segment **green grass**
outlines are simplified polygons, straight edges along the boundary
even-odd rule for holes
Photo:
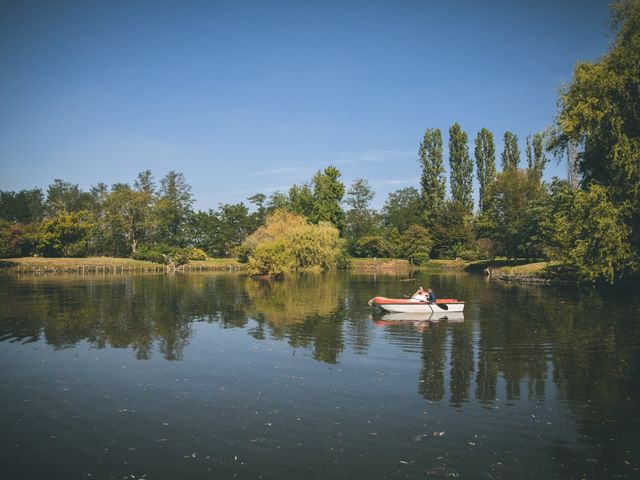
[[[136,260],[128,258],[106,257],[64,258],[23,257],[0,260],[0,268],[15,271],[35,272],[40,271],[68,272],[79,271],[162,271],[164,266],[157,263]],[[239,270],[245,267],[235,259],[218,258],[201,261],[192,261],[182,269],[187,270]]]

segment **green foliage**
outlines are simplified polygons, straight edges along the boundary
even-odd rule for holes
[[[399,243],[400,243],[400,249],[403,256],[410,259],[419,253],[429,253],[433,245],[433,241],[430,236],[426,228],[419,225],[412,225],[401,235]]]
[[[575,67],[572,82],[562,90],[559,101],[559,113],[556,121],[557,133],[550,147],[558,152],[565,150],[572,141],[584,149],[579,155],[579,168],[585,189],[593,182],[606,186],[613,202],[621,207],[626,222],[631,228],[631,240],[636,252],[640,252],[640,160],[640,89],[637,82],[640,77],[640,1],[633,0],[615,3],[612,10],[615,41],[609,51],[596,63],[578,63]]]
[[[140,241],[144,241],[151,227],[152,209],[153,196],[145,190],[132,190],[128,185],[122,184],[114,185],[111,192],[106,198],[104,206],[104,210],[107,220],[116,234],[121,236],[131,248],[131,252],[135,254],[137,246]]]
[[[422,223],[423,219],[421,214],[422,210],[421,199],[420,195],[414,187],[405,187],[389,194],[382,210],[382,222],[384,226],[391,229],[395,229],[400,233],[405,231],[410,225]]]
[[[165,263],[165,254],[171,249],[167,244],[149,245],[141,244],[137,249],[132,255],[132,258],[136,260],[148,261],[163,264]]]
[[[172,246],[163,243],[154,245],[146,245],[142,244],[132,256],[133,259],[153,262],[176,267],[187,264],[192,256],[197,260],[206,260],[206,253],[202,259],[203,252],[199,249],[187,248],[183,248]]]
[[[453,200],[457,202],[465,208],[470,215],[473,210],[472,186],[473,176],[473,165],[468,152],[468,138],[466,132],[463,131],[457,122],[449,128],[449,153],[450,181],[451,195]]]
[[[553,215],[553,239],[557,248],[552,249],[550,253],[554,259],[559,260],[575,267],[581,279],[592,281],[602,279],[611,283],[623,272],[632,268],[637,260],[633,255],[629,242],[630,228],[625,225],[621,208],[612,203],[605,187],[593,184],[585,191],[579,191],[569,195],[569,208],[562,208]]]
[[[445,182],[443,162],[443,145],[441,133],[439,129],[427,129],[419,148],[419,162],[422,169],[421,178],[421,192],[422,206],[421,211],[425,212],[427,216],[427,220],[441,209],[445,198]]]
[[[313,178],[313,208],[309,218],[313,223],[326,222],[330,222],[340,230],[344,228],[345,215],[340,204],[344,196],[345,190],[344,184],[339,181],[341,174],[339,170],[333,166],[329,166],[322,172],[319,170]]]
[[[68,214],[61,213],[51,218],[44,219],[33,239],[36,252],[41,255],[47,257],[78,257],[85,256],[89,253],[90,247],[90,242],[95,225],[89,212],[85,211],[81,211]]]
[[[426,265],[429,262],[430,258],[428,253],[426,252],[417,252],[411,256],[411,262],[413,265],[420,266]]]
[[[205,251],[201,249],[194,247],[188,247],[183,249],[185,254],[187,255],[188,260],[192,260],[201,261],[207,260],[207,255]]]
[[[308,218],[312,215],[314,202],[313,191],[308,183],[305,183],[299,186],[295,184],[289,189],[288,198],[288,205],[290,210],[294,213]],[[285,207],[283,205],[279,207]]]
[[[466,207],[452,200],[448,200],[445,204],[440,214],[436,217],[430,232],[433,242],[432,254],[436,258],[451,258],[456,256],[455,248],[459,249],[472,244],[475,237],[474,225]]]
[[[268,217],[265,226],[260,228],[246,240],[245,245],[251,252],[248,262],[248,272],[253,275],[260,275],[264,274],[281,276],[288,272],[317,268],[328,270],[337,268],[345,262],[345,254],[344,241],[340,239],[338,230],[326,221],[316,225],[308,224],[305,218],[291,213],[283,209],[276,211]]]
[[[501,161],[502,171],[504,172],[512,168],[517,168],[520,162],[520,154],[517,136],[513,133],[509,131],[505,131],[503,138],[503,151],[501,155]]]
[[[537,212],[536,208],[542,200],[544,192],[538,179],[530,175],[526,171],[515,168],[508,168],[506,171],[499,173],[489,189],[490,207],[481,216],[479,220],[479,228],[483,234],[500,243],[504,248],[503,254],[510,258],[516,258],[522,256],[531,257],[536,253],[530,242],[537,234],[539,219],[535,216]]]
[[[474,151],[476,162],[477,172],[477,176],[479,184],[479,209],[482,213],[487,207],[488,189],[490,185],[494,180],[496,174],[495,163],[495,148],[493,135],[487,128],[482,128],[478,133],[475,140],[475,147]]]
[[[348,240],[350,251],[355,255],[356,245],[358,240],[373,233],[376,227],[376,216],[375,212],[371,207],[371,202],[375,195],[368,182],[363,179],[355,179],[348,191],[346,202],[351,208],[346,214],[345,235]]]
[[[44,215],[45,208],[42,190],[38,189],[22,190],[18,192],[8,191],[0,191],[0,220],[19,223],[29,223],[39,221]]]
[[[385,257],[389,255],[391,250],[388,243],[383,237],[375,235],[370,236],[363,236],[357,241],[354,253],[356,257],[374,258],[375,257]]]
[[[50,216],[78,212],[82,210],[90,210],[92,201],[92,197],[90,193],[84,192],[80,189],[79,185],[64,181],[60,179],[55,179],[53,183],[48,187],[46,203],[47,210]]]
[[[183,174],[174,170],[170,170],[161,180],[160,185],[159,197],[156,201],[155,210],[155,220],[159,237],[167,241],[171,244],[183,246],[186,241],[186,237],[184,228],[191,211],[193,200],[191,193],[191,186],[187,183]]]
[[[528,172],[539,180],[541,180],[545,166],[548,162],[545,152],[544,137],[542,133],[536,133],[531,137],[527,137],[526,142],[526,153],[528,169]]]
[[[248,263],[248,261],[250,257],[253,252],[253,248],[252,248],[245,244],[242,244],[235,248],[235,254],[237,258],[240,263]]]

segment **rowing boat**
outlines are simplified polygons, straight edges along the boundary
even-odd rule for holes
[[[375,305],[389,312],[410,313],[432,313],[455,312],[463,312],[464,308],[464,302],[456,299],[439,299],[434,303],[412,299],[398,299],[383,297],[375,297],[369,301],[369,305]]]

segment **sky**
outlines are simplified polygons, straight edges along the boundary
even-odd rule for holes
[[[448,128],[457,121],[468,134],[471,156],[475,135],[484,126],[495,134],[498,164],[504,130],[516,133],[523,151],[525,137],[553,125],[559,88],[569,81],[576,61],[596,61],[610,45],[608,2],[591,0],[521,1],[237,1],[0,1],[0,190],[45,189],[57,177],[87,188],[98,183],[133,182],[138,172],[151,169],[157,181],[172,168],[185,174],[199,209],[215,208],[221,203],[237,203],[258,192],[269,194],[309,180],[317,170],[332,164],[339,168],[346,187],[356,178],[366,178],[377,193],[373,206],[381,207],[390,191],[419,184],[418,147],[426,128],[441,128],[446,148]],[[565,163],[550,162],[544,177],[566,177]]]

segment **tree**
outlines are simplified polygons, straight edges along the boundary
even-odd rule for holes
[[[334,226],[327,222],[322,222],[316,225],[309,224],[305,218],[282,209],[272,213],[267,219],[265,226],[261,227],[246,240],[245,245],[250,252],[248,266],[249,273],[256,275],[266,274],[270,275],[281,276],[290,271],[299,271],[314,268],[319,268],[325,270],[340,268],[345,254],[343,240],[339,238],[339,232]]]
[[[474,152],[476,163],[478,183],[479,183],[479,208],[480,212],[484,211],[487,206],[487,192],[490,185],[495,179],[496,172],[495,165],[495,148],[493,135],[487,128],[482,128],[478,133],[475,140],[475,147]]]
[[[542,133],[536,133],[532,137],[528,136],[526,140],[526,148],[527,166],[529,173],[535,176],[539,180],[541,179],[548,160],[545,154],[544,137]]]
[[[129,185],[123,184],[115,184],[105,203],[105,211],[107,219],[117,234],[123,237],[131,249],[131,254],[135,254],[139,243],[144,240],[150,228],[152,195],[145,190],[132,190]]]
[[[146,170],[139,173],[136,180],[134,184],[135,190],[142,191],[152,196],[155,195],[155,185],[153,179],[153,175],[151,170]]]
[[[582,185],[584,189],[594,182],[607,188],[611,201],[621,208],[624,221],[631,229],[631,240],[636,252],[640,252],[640,152],[640,89],[637,82],[640,77],[640,0],[630,0],[614,3],[612,9],[612,22],[615,39],[611,49],[596,63],[583,62],[576,64],[571,83],[561,91],[559,102],[559,112],[556,119],[557,133],[550,146],[555,151],[566,150],[573,142],[583,148],[578,157],[578,167],[582,177]]]
[[[499,173],[489,190],[491,208],[486,210],[480,220],[481,230],[493,240],[500,242],[503,246],[505,255],[509,258],[516,258],[520,256],[530,257],[533,252],[528,240],[536,233],[532,231],[532,226],[536,224],[533,220],[532,213],[542,194],[542,186],[538,180],[523,170],[509,167],[506,171]]]
[[[288,200],[289,208],[292,212],[308,218],[312,215],[314,202],[312,189],[308,183],[305,183],[301,185],[294,184],[289,190],[288,195]]]
[[[433,246],[433,242],[426,228],[420,225],[412,225],[400,236],[400,247],[403,256],[410,259],[418,254],[429,254]]]
[[[333,166],[329,166],[323,171],[318,171],[312,180],[313,186],[313,207],[312,212],[309,218],[314,223],[318,223],[322,221],[332,222],[341,232],[344,226],[345,215],[341,205],[345,190],[344,184],[339,181],[341,174],[339,170]]]
[[[400,233],[404,232],[410,225],[422,223],[421,208],[421,197],[417,190],[413,187],[406,187],[389,193],[386,201],[382,209],[382,223],[388,228],[395,228]]]
[[[91,216],[88,211],[80,211],[67,214],[61,213],[52,217],[43,220],[34,240],[36,251],[41,255],[47,257],[79,257],[86,256],[90,249],[90,240],[92,237],[92,231],[95,225],[92,221]]]
[[[444,175],[442,137],[439,129],[427,129],[419,148],[419,162],[422,168],[421,181],[421,192],[422,206],[421,211],[425,213],[428,222],[441,208],[444,202],[445,196],[445,179]]]
[[[520,161],[520,153],[516,135],[510,131],[506,131],[504,134],[503,141],[504,145],[501,157],[501,163],[503,172],[510,168],[517,168]]]
[[[44,215],[44,197],[41,189],[33,189],[31,190],[22,190],[18,192],[8,191],[0,191],[0,218],[9,222],[26,223],[35,222],[41,220]]]
[[[266,216],[266,210],[265,203],[267,198],[265,194],[261,193],[257,193],[247,198],[248,201],[256,206],[256,210],[252,217],[253,229],[256,229],[264,223]]]
[[[621,208],[612,203],[605,188],[596,184],[591,184],[587,190],[575,192],[570,202],[570,208],[564,208],[555,213],[553,219],[554,231],[553,240],[559,248],[551,252],[552,257],[575,267],[581,279],[591,281],[603,279],[611,283],[626,270],[631,270],[637,261],[632,252],[629,242],[630,229],[624,222]]]
[[[171,245],[175,245],[184,246],[185,240],[183,229],[190,213],[193,200],[190,187],[182,173],[171,170],[162,178],[160,186],[160,195],[156,203],[156,219],[159,229],[160,239],[165,240]]]
[[[375,235],[365,235],[358,239],[355,246],[355,256],[360,257],[372,258],[377,257],[385,257],[389,255],[390,251],[390,247],[383,237]]]
[[[471,246],[474,239],[474,231],[472,222],[472,218],[465,206],[453,200],[449,200],[445,202],[442,210],[435,220],[433,226],[430,230],[430,235],[433,240],[433,246],[432,251],[435,257],[439,258],[456,257],[459,252]]]
[[[468,138],[466,132],[463,131],[457,122],[449,128],[449,151],[450,179],[450,184],[452,199],[460,204],[471,214],[473,210],[472,184],[473,166],[468,151]]]
[[[345,232],[352,251],[355,249],[356,243],[363,236],[372,234],[375,227],[375,213],[371,206],[371,202],[375,195],[367,180],[359,178],[353,181],[347,193],[346,203],[352,208],[346,213],[346,225]]]
[[[48,187],[46,204],[49,215],[54,216],[60,214],[65,214],[79,211],[89,209],[92,200],[90,194],[81,190],[78,184],[73,184],[56,178],[53,183]]]

